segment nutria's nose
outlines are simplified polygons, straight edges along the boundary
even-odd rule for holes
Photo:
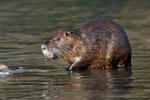
[[[44,50],[47,48],[45,44],[42,44],[41,49]]]

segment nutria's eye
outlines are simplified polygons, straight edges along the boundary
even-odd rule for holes
[[[45,44],[44,46],[43,44],[41,47],[42,50],[45,50],[46,48]]]
[[[44,50],[47,48],[42,48]]]

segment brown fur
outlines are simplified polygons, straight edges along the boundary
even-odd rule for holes
[[[50,37],[44,44],[45,45],[50,49],[51,48],[55,48],[59,50],[59,54],[57,54],[58,58],[62,58],[66,61],[71,65],[75,62],[74,58],[77,57],[81,56],[81,61],[73,65],[73,69],[83,68],[87,68],[91,69],[96,68],[111,68],[126,67],[131,66],[131,48],[127,36],[125,32],[121,26],[115,22],[107,19],[98,18],[87,22],[80,27],[75,29],[71,31],[63,30],[59,30]],[[60,38],[64,40],[62,41],[58,40],[58,38]]]

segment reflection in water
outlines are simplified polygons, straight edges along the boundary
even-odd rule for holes
[[[117,70],[95,70],[81,71],[70,73],[71,74],[67,77],[62,79],[63,78],[54,81],[50,81],[48,84],[48,92],[43,95],[46,99],[47,100],[51,99],[52,100],[117,100],[123,100],[119,97],[122,97],[122,95],[128,93],[130,88],[131,87],[127,85],[133,80],[128,78],[132,75],[131,69],[119,69]]]

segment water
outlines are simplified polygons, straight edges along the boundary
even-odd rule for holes
[[[0,100],[71,100],[138,100],[146,100],[150,99],[150,57],[150,27],[150,17],[149,10],[150,12],[149,0],[112,0],[114,1],[108,0],[0,0],[0,63],[7,65],[11,68],[17,67],[21,67],[27,70],[44,70],[45,72],[36,71],[30,72],[15,73],[7,76],[0,77]],[[90,19],[96,18],[99,17],[110,18],[121,24],[126,31],[128,35],[132,48],[133,53],[132,60],[132,69],[106,70],[93,70],[81,71],[70,73],[62,70],[63,67],[67,67],[69,65],[62,61],[57,61],[49,60],[46,62],[44,61],[44,57],[41,51],[40,47],[43,41],[45,41],[52,33],[58,29],[63,28],[68,29],[72,29],[79,26],[85,22]]]

